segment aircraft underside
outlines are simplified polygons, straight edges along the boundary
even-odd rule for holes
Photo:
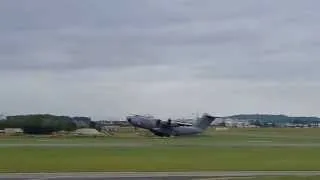
[[[167,137],[174,136],[172,134],[161,132],[154,130],[151,129],[150,131],[155,135],[158,136],[163,137]]]
[[[171,137],[169,136],[171,135],[162,133],[156,132],[152,133],[157,136],[164,137]]]

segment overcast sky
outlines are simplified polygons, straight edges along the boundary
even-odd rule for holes
[[[161,117],[190,117],[194,113],[202,113],[206,112],[216,115],[230,115],[240,113],[266,113],[296,115],[320,115],[320,23],[319,0],[240,0],[192,0],[160,0],[156,1],[130,0],[32,0],[24,1],[0,0],[0,112],[7,114],[50,113],[61,115],[79,115],[90,116],[96,119],[108,117],[123,117],[131,113],[151,114]]]

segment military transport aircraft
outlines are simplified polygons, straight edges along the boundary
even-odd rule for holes
[[[130,124],[136,128],[141,128],[146,129],[150,131],[155,135],[163,137],[177,136],[188,135],[192,135],[199,134],[206,130],[210,125],[217,117],[209,116],[211,115],[204,113],[201,118],[197,118],[195,124],[179,122],[172,122],[171,118],[167,120],[169,121],[163,121],[159,119],[157,119],[151,116],[147,116],[137,115],[127,116],[126,119]]]

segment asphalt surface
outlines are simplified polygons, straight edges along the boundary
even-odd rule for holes
[[[74,173],[31,173],[9,174],[0,174],[0,179],[20,180],[24,179],[42,180],[48,180],[52,179],[57,180],[73,180],[77,179],[82,180],[100,180],[104,179],[109,180],[113,179],[116,180],[136,180],[140,179],[145,180],[149,179],[156,180],[186,180],[197,179],[202,180],[207,179],[227,177],[244,177],[267,176],[290,176],[288,175],[305,176],[320,175],[320,171],[227,171],[225,172],[152,172],[140,173],[128,172],[110,173],[92,173],[88,172]]]
[[[225,143],[214,143],[216,142],[210,143],[191,143],[193,144],[187,143],[165,144],[161,144],[155,143],[157,144],[147,143],[16,143],[2,143],[0,144],[0,148],[3,147],[150,147],[167,145],[172,147],[193,146],[216,147],[320,147],[320,143],[281,143],[263,142],[259,142],[253,141],[255,142],[241,142],[229,143],[231,142]]]

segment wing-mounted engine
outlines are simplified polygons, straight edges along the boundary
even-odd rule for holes
[[[171,126],[173,124],[171,122],[173,121],[169,118],[166,124],[167,126]]]
[[[151,132],[156,135],[159,136],[164,137],[162,136],[169,137],[171,136],[172,128],[174,125],[171,120],[172,119],[168,119],[168,121],[163,121],[159,119],[156,119],[155,124],[156,122],[156,128],[154,128],[150,129]]]
[[[167,120],[169,121],[162,121],[159,119],[157,120],[156,121],[156,127],[161,128],[166,128],[170,127],[175,126],[175,124],[171,122],[173,121],[170,119]]]
[[[162,120],[158,119],[156,121],[156,127],[159,128],[161,127],[161,121]]]

